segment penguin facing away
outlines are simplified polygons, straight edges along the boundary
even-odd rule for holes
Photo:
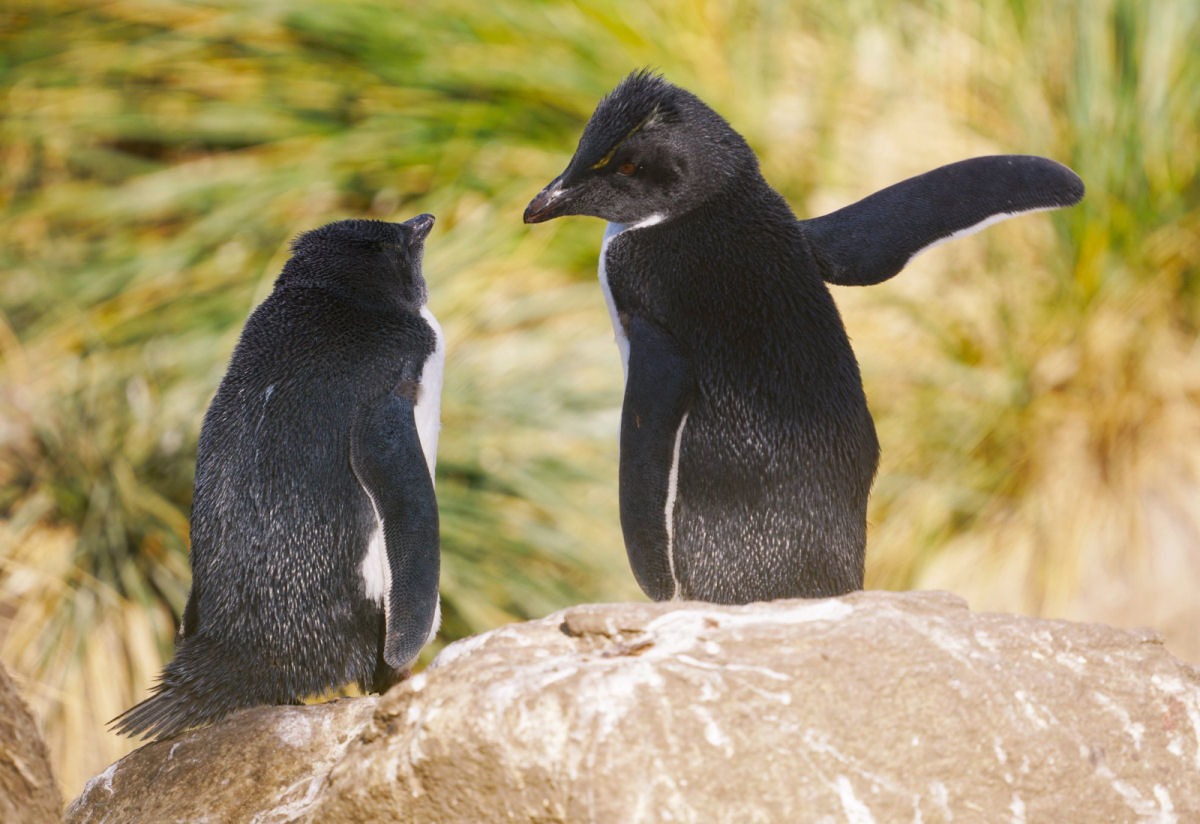
[[[199,440],[191,529],[192,586],[173,656],[150,697],[111,722],[119,733],[161,738],[216,720],[241,707],[292,702],[356,681],[364,691],[382,691],[399,679],[439,626],[439,525],[433,482],[438,434],[444,346],[440,327],[427,307],[421,257],[434,217],[426,213],[400,224],[363,220],[339,221],[299,236],[270,296],[248,318],[224,378],[205,416]]]
[[[639,585],[653,600],[694,599],[723,603],[835,595],[862,588],[867,500],[878,462],[878,444],[855,358],[827,284],[875,284],[896,275],[912,257],[931,246],[1019,214],[1068,206],[1081,200],[1084,185],[1072,171],[1048,158],[996,155],[958,162],[896,184],[829,215],[801,221],[762,177],[753,151],[723,118],[690,93],[644,70],[630,75],[598,104],[566,169],[530,201],[523,220],[535,223],[566,215],[589,215],[609,221],[600,250],[599,275],[622,360],[626,380],[620,432],[619,511],[629,560]]]

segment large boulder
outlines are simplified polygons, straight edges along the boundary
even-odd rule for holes
[[[1200,673],[1168,654],[1153,633],[972,611],[946,594],[867,592],[834,599],[724,607],[698,603],[585,605],[453,644],[425,671],[380,697],[305,708],[269,708],[239,714],[219,726],[141,749],[114,765],[71,806],[68,820],[173,821],[185,820],[478,822],[483,821],[951,821],[1186,821],[1200,815]],[[172,767],[182,757],[196,764]]]
[[[369,697],[338,700],[311,706],[260,707],[239,712],[219,724],[141,747],[91,779],[66,812],[66,821],[161,824],[209,821],[227,824],[252,821],[261,824],[311,820],[306,816],[322,789],[325,777],[371,720],[378,698]]]
[[[0,665],[0,822],[21,822],[25,824],[38,824],[60,821],[62,801],[52,772],[47,750],[35,721],[2,665]]]

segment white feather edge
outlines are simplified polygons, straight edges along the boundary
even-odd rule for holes
[[[906,265],[918,256],[935,247],[956,239],[972,235],[1000,222],[1016,217],[1039,212],[1053,211],[1062,208],[1059,204],[1018,211],[996,213],[974,224],[941,237],[912,253],[906,261]]]
[[[672,461],[668,477],[668,488],[664,510],[667,538],[667,556],[669,569],[673,584],[673,589],[671,600],[678,600],[680,596],[680,583],[676,571],[674,556],[674,531],[673,516],[677,496],[680,450],[684,430],[688,417],[688,412],[684,412],[675,435],[672,457]]]

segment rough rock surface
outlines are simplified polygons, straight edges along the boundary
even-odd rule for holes
[[[69,811],[69,821],[162,821],[184,820],[481,822],[936,821],[1200,821],[1200,672],[1171,657],[1152,633],[969,611],[961,600],[941,593],[869,593],[834,599],[723,607],[697,603],[586,605],[448,646],[429,669],[380,697],[309,708],[274,708],[246,712],[217,727],[140,749],[93,781]]]
[[[92,779],[66,812],[66,821],[156,824],[206,822],[251,822],[266,824],[302,820],[318,796],[326,776],[371,719],[379,698],[363,697],[307,706],[261,707],[238,712],[221,723],[139,748]]]
[[[62,802],[52,771],[46,747],[32,716],[4,668],[0,664],[0,822],[21,822],[28,824],[60,821]]]

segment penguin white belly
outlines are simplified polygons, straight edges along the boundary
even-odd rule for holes
[[[420,390],[414,410],[415,423],[420,441],[428,466],[431,480],[435,477],[436,458],[440,428],[440,407],[445,357],[445,342],[443,333],[439,323],[427,306],[423,306],[420,311],[421,315],[430,326],[435,336],[435,349],[423,366],[419,380]]]
[[[614,332],[614,337],[621,356],[624,380],[628,382],[630,343],[622,325],[608,278],[607,259],[608,248],[614,238],[627,231],[632,231],[655,225],[667,219],[662,213],[654,213],[631,225],[608,222],[599,255],[598,275]],[[685,411],[675,432],[665,505],[663,513],[667,541],[666,552],[669,570],[674,585],[671,600],[677,600],[680,596],[680,582],[675,568],[674,549],[674,514],[678,493],[678,476],[681,444],[688,415]]]
[[[421,308],[421,314],[435,334],[435,349],[423,366],[419,381],[421,389],[413,411],[419,439],[427,462],[431,483],[435,478],[438,443],[441,425],[440,411],[445,359],[445,340],[443,331],[438,321],[426,305]],[[440,593],[435,604],[435,613],[430,630],[424,642],[428,645],[434,638],[441,626]],[[384,571],[388,572],[386,555],[384,561]],[[387,585],[390,591],[390,574]],[[388,610],[385,605],[385,617]]]
[[[666,218],[664,214],[655,213],[631,225],[611,222],[607,223],[599,254],[598,276],[614,332],[614,338],[621,357],[624,379],[628,380],[629,341],[620,320],[619,315],[608,279],[606,258],[609,245],[614,238],[626,231],[640,229],[663,222]]]
[[[620,322],[618,313],[608,280],[606,261],[608,247],[612,239],[628,228],[622,224],[608,222],[599,253],[598,276],[604,298],[609,312],[614,334],[614,338],[621,357],[624,378],[628,378],[629,341]]]

